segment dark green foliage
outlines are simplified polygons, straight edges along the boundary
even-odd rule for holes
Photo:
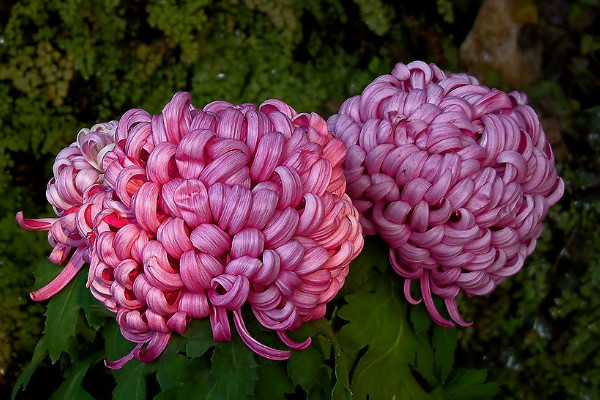
[[[340,347],[347,354],[346,361],[352,368],[350,376],[350,388],[354,399],[378,398],[435,399],[456,398],[457,387],[472,387],[475,398],[489,398],[497,392],[497,385],[489,383],[485,384],[486,372],[454,370],[454,354],[457,344],[457,330],[433,326],[423,306],[408,307],[403,297],[399,280],[390,280],[391,268],[384,274],[371,272],[371,277],[357,292],[343,297],[347,304],[341,307],[337,315],[348,322],[336,333]],[[377,252],[377,244],[369,241],[365,249],[366,256]],[[381,371],[389,371],[391,376]],[[359,266],[354,265],[357,272]]]
[[[52,297],[48,303],[45,315],[46,319],[44,330],[44,337],[46,338],[50,357],[52,364],[56,362],[62,353],[68,350],[77,333],[77,322],[79,315],[81,303],[84,297],[89,297],[85,284],[86,276],[82,274],[78,274],[72,283],[66,287],[56,295]]]
[[[253,388],[258,376],[256,369],[257,364],[252,353],[241,340],[236,340],[231,343],[217,343],[213,354],[211,371],[216,375],[216,390],[219,392],[224,392],[228,398],[235,399],[241,399],[251,397],[254,391]]]
[[[294,351],[287,363],[287,372],[293,385],[300,385],[305,391],[310,392],[317,387],[322,387],[324,382],[327,387],[330,373],[331,375],[331,369],[323,363],[323,356],[316,347],[311,347],[305,351]]]
[[[145,365],[142,363],[129,363],[120,370],[115,372],[114,375],[116,383],[116,386],[113,392],[113,398],[116,400],[143,400],[147,398],[146,395],[147,391],[145,379]]]
[[[559,164],[559,171],[566,183],[565,197],[550,212],[535,252],[525,263],[523,271],[507,280],[490,297],[466,299],[462,305],[475,322],[475,329],[460,330],[461,351],[457,355],[465,360],[464,365],[487,367],[492,379],[502,383],[503,399],[570,398],[584,399],[600,397],[600,325],[600,302],[598,295],[600,288],[600,205],[598,201],[600,192],[600,117],[597,93],[600,88],[600,51],[594,44],[600,37],[597,27],[600,16],[600,4],[596,1],[575,1],[568,5],[564,2],[552,1],[547,4],[539,2],[540,21],[538,28],[541,35],[549,44],[545,46],[544,76],[527,91],[535,107],[544,119],[547,135],[554,146]]]
[[[423,307],[408,307],[402,299],[399,285],[386,265],[377,267],[386,273],[373,271],[367,279],[352,277],[353,272],[361,276],[365,262],[357,264],[349,276],[357,286],[356,291],[339,299],[340,311],[329,318],[309,323],[293,335],[297,341],[309,334],[313,337],[313,345],[304,351],[294,351],[287,362],[268,361],[257,356],[235,334],[232,342],[213,343],[208,321],[195,321],[184,336],[173,334],[166,350],[156,361],[146,364],[133,360],[117,371],[98,366],[105,359],[116,359],[128,353],[134,345],[122,338],[114,319],[106,319],[104,325],[97,328],[86,322],[97,318],[94,307],[85,307],[92,295],[85,289],[83,279],[78,277],[49,303],[44,337],[38,343],[32,361],[23,373],[13,392],[13,398],[19,398],[19,390],[25,390],[33,374],[47,353],[62,372],[64,380],[51,383],[44,391],[53,398],[101,398],[111,393],[114,399],[185,399],[193,392],[195,398],[218,399],[289,398],[355,399],[380,398],[427,399],[487,399],[497,392],[497,385],[486,382],[486,371],[454,369],[454,354],[456,346],[456,330],[439,328],[430,322]],[[377,259],[381,243],[369,239],[365,248],[365,258]],[[64,338],[60,339],[52,332],[57,321],[62,321]],[[40,282],[48,281],[49,276],[39,277]],[[73,346],[75,337],[79,345]],[[394,371],[390,375],[381,371]]]
[[[284,365],[281,363],[277,363],[264,360],[259,360],[257,369],[258,377],[255,388],[254,396],[258,399],[265,400],[283,398],[286,393],[294,393],[294,387]]]
[[[543,43],[543,74],[526,92],[543,118],[567,186],[566,197],[551,212],[536,251],[521,273],[507,280],[490,297],[461,299],[460,309],[475,322],[474,327],[449,330],[434,326],[423,307],[408,307],[401,294],[401,281],[387,266],[387,252],[383,243],[370,239],[366,251],[353,264],[347,283],[330,307],[329,318],[306,325],[294,338],[314,337],[310,349],[294,353],[289,362],[273,362],[256,357],[235,336],[233,344],[214,345],[208,321],[195,321],[183,337],[174,335],[165,354],[151,365],[132,361],[116,373],[102,367],[101,359],[118,359],[134,346],[122,338],[113,317],[83,288],[85,272],[45,306],[32,302],[27,295],[61,270],[44,260],[50,250],[44,233],[24,232],[17,227],[13,215],[22,209],[28,217],[53,215],[43,196],[56,152],[74,141],[78,129],[120,117],[129,108],[142,107],[156,114],[177,90],[191,91],[194,104],[200,107],[212,100],[259,103],[271,97],[281,98],[300,111],[317,111],[327,119],[347,97],[358,93],[376,76],[389,72],[396,62],[423,59],[455,72],[462,69],[457,49],[472,25],[482,0],[391,1],[225,0],[106,1],[102,2],[22,0],[0,3],[0,345],[0,396],[34,397],[77,398],[190,398],[190,392],[200,398],[303,398],[318,399],[377,398],[398,392],[397,398],[469,399],[492,398],[499,388],[486,378],[501,383],[498,398],[600,398],[600,229],[600,108],[597,95],[600,91],[600,3],[596,0],[524,2],[531,17],[521,36],[523,47],[531,37]],[[281,346],[249,320],[249,329],[269,345]],[[491,70],[485,83],[508,88]],[[231,382],[220,371],[236,370]],[[397,380],[384,379],[392,368]]]
[[[345,351],[358,354],[367,342],[370,344],[354,368],[352,380],[356,387],[354,394],[358,399],[375,398],[391,398],[395,395],[400,398],[423,398],[425,394],[412,375],[409,366],[415,359],[415,350],[411,344],[413,335],[408,327],[401,292],[386,281],[381,280],[374,282],[373,293],[362,290],[345,297],[348,304],[340,309],[338,315],[349,322],[340,329],[339,338],[340,344]],[[381,371],[394,371],[392,379]]]
[[[24,390],[26,389],[33,374],[44,360],[47,355],[47,347],[46,343],[45,338],[42,337],[38,342],[33,352],[32,358],[28,365],[24,368],[15,385],[12,391],[12,397],[14,398],[17,394],[19,390]]]
[[[102,357],[100,353],[98,353],[88,357],[87,359],[72,363],[72,365],[64,374],[65,379],[56,391],[52,394],[51,400],[92,400],[95,398],[87,392],[82,386],[83,380],[91,365],[99,361]]]
[[[494,379],[504,384],[506,398],[536,399],[540,392],[562,397],[566,394],[573,398],[595,398],[599,396],[600,350],[598,321],[600,317],[600,301],[597,296],[600,285],[600,236],[597,231],[600,220],[600,204],[596,201],[566,210],[555,210],[550,213],[549,225],[555,229],[545,231],[539,245],[541,253],[554,255],[546,259],[540,254],[535,254],[526,265],[525,270],[504,284],[488,298],[468,300],[476,322],[482,329],[462,331],[462,340],[465,357],[469,365],[480,364],[483,357],[493,366],[490,370]],[[565,244],[562,249],[552,249],[552,234],[564,238]],[[523,392],[522,387],[531,388]]]

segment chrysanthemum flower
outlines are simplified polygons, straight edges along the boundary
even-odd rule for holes
[[[80,143],[60,152],[47,195],[58,213],[59,219],[26,220],[19,214],[20,225],[27,229],[50,229],[50,242],[55,248],[51,260],[62,264],[71,249],[76,249],[67,267],[55,281],[31,295],[36,299],[47,298],[62,288],[85,262],[90,262],[88,283],[93,295],[115,314],[124,337],[138,344],[128,356],[106,364],[117,369],[132,358],[150,362],[163,352],[172,332],[184,333],[192,319],[209,317],[215,342],[231,340],[229,315],[243,341],[257,354],[272,359],[287,359],[290,352],[271,348],[256,341],[246,329],[241,309],[246,303],[262,326],[274,330],[287,346],[300,350],[310,344],[310,338],[300,344],[289,339],[286,332],[298,328],[304,322],[324,317],[326,306],[344,283],[350,261],[361,251],[363,243],[358,213],[345,193],[345,180],[340,166],[347,153],[342,141],[331,136],[323,119],[316,114],[300,114],[280,100],[269,100],[257,107],[251,104],[234,105],[222,101],[212,102],[201,110],[191,105],[188,93],[178,93],[158,116],[136,108],[125,113],[116,127],[112,122],[96,132],[82,132]]]
[[[526,257],[534,250],[548,208],[561,198],[564,186],[556,171],[553,153],[536,114],[527,104],[526,96],[517,92],[506,93],[483,86],[474,77],[463,74],[447,75],[434,65],[416,61],[406,65],[398,63],[391,74],[381,76],[366,87],[362,93],[345,101],[339,112],[328,120],[329,131],[346,143],[348,155],[343,165],[349,194],[360,213],[364,234],[378,234],[390,245],[390,263],[397,273],[405,278],[404,294],[411,303],[417,303],[410,294],[411,281],[419,281],[421,294],[431,316],[441,326],[454,326],[434,306],[432,292],[444,299],[450,317],[458,324],[467,325],[457,310],[456,297],[461,292],[469,296],[489,294],[500,283],[520,270]]]
[[[104,172],[101,166],[102,159],[114,146],[114,133],[117,127],[117,121],[98,124],[89,129],[85,128],[79,132],[76,142],[59,152],[53,166],[54,177],[48,183],[46,196],[59,218],[25,219],[21,211],[17,215],[17,221],[22,228],[29,230],[40,230],[49,231],[48,239],[53,249],[49,258],[51,262],[61,266],[71,256],[70,260],[60,274],[49,284],[30,294],[33,300],[41,301],[49,298],[58,292],[72,279],[85,263],[89,263],[91,255],[91,244],[88,239],[92,232],[93,220],[103,207],[103,199],[106,195],[103,185],[104,179]]]

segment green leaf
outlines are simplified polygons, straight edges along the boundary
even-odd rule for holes
[[[257,369],[258,377],[255,388],[255,398],[267,400],[276,399],[281,399],[285,398],[285,393],[294,393],[294,387],[286,371],[283,363],[264,360],[259,362]]]
[[[312,322],[312,326],[320,333],[316,340],[322,339],[327,341],[330,345],[323,349],[323,354],[329,354],[332,345],[334,352],[334,366],[335,382],[330,395],[331,399],[338,400],[343,400],[352,398],[352,392],[349,381],[350,367],[352,365],[355,355],[343,351],[330,322],[324,319]],[[323,387],[327,387],[327,384],[323,384]],[[314,396],[315,393],[310,394]]]
[[[169,389],[179,387],[183,385],[185,381],[186,370],[189,368],[189,361],[184,355],[176,355],[167,359],[160,359],[156,364],[156,377],[162,389]]]
[[[89,302],[81,304],[84,311],[87,322],[92,329],[99,330],[106,323],[107,319],[115,319],[115,314],[110,311],[95,299],[91,294],[89,291],[88,295]]]
[[[430,387],[434,387],[439,383],[439,379],[435,372],[434,363],[434,353],[430,343],[429,342],[429,337],[416,336],[415,341],[416,359],[415,364],[412,368],[414,372],[416,372],[426,380]]]
[[[344,286],[341,288],[342,293],[350,293],[355,291],[365,284],[371,275],[373,270],[377,269],[382,273],[387,267],[388,263],[387,254],[388,250],[384,243],[379,239],[372,237],[367,237],[365,241],[363,249],[359,255],[351,263],[349,269],[349,273],[345,280]]]
[[[346,353],[336,350],[335,357],[335,371],[336,381],[332,390],[331,397],[334,400],[350,400],[353,396],[349,381],[350,367],[354,357]]]
[[[192,358],[204,355],[209,348],[211,348],[214,344],[210,323],[206,318],[201,320],[194,320],[189,326],[183,336],[187,341],[185,348],[186,354]]]
[[[217,379],[216,384],[216,390],[217,394],[225,394],[230,399],[242,399],[250,397],[254,391],[254,386],[258,378],[257,370],[256,369],[257,365],[252,352],[240,339],[236,337],[230,342],[224,342],[216,343],[214,352],[212,358],[212,371],[215,375]]]
[[[135,346],[135,344],[125,339],[121,334],[119,326],[114,319],[107,321],[103,329],[103,333],[105,345],[105,352],[107,360],[116,360],[128,354]],[[137,361],[130,361],[133,363]]]
[[[86,321],[90,328],[97,332],[102,326],[106,323],[107,319],[114,319],[116,314],[109,310],[93,296],[90,290],[85,290],[80,299],[80,307],[83,309]]]
[[[445,328],[435,325],[433,333],[433,341],[435,365],[437,371],[443,384],[447,379],[452,369],[454,362],[454,355],[457,344],[458,332],[456,328]]]
[[[46,344],[45,337],[42,337],[38,342],[34,350],[33,354],[32,359],[28,365],[24,369],[13,388],[11,398],[14,400],[19,390],[25,390],[32,376],[46,356],[47,352],[47,348]]]
[[[44,332],[47,342],[49,353],[52,363],[56,362],[62,352],[68,352],[70,342],[75,337],[80,306],[82,300],[85,296],[86,286],[85,288],[86,275],[79,273],[74,280],[58,293],[51,298],[47,306],[45,327]]]
[[[84,316],[78,313],[76,327],[75,331],[77,336],[83,338],[85,342],[89,343],[93,342],[98,332],[99,327],[95,328],[91,327],[90,325]]]
[[[427,311],[425,307],[421,304],[410,308],[410,318],[412,325],[413,323],[414,330],[417,335],[426,334],[430,327],[432,322],[431,318]]]
[[[435,386],[440,382],[435,373],[435,367],[434,352],[430,340],[429,331],[432,323],[431,318],[426,310],[425,305],[410,306],[410,317],[415,333],[416,365],[412,368],[426,379],[430,386]]]
[[[307,399],[313,400],[329,400],[330,398],[329,393],[325,390],[324,390],[322,386],[314,386],[312,390],[307,394]]]
[[[340,309],[338,315],[349,322],[340,329],[337,337],[344,351],[357,352],[366,348],[364,355],[359,359],[353,372],[351,387],[355,399],[389,399],[394,397],[400,399],[428,399],[429,397],[411,373],[410,366],[415,360],[415,351],[414,337],[406,317],[405,302],[399,298],[401,291],[384,276],[377,276],[373,279],[375,284],[373,293],[362,290],[344,298],[349,303]],[[381,373],[386,370],[393,373]]]
[[[461,369],[456,371],[454,378],[446,385],[444,387],[446,398],[456,400],[476,400],[491,399],[500,392],[499,384],[494,382],[486,383],[487,371],[483,370],[465,369]]]
[[[194,394],[194,398],[203,399],[227,399],[226,393],[214,393],[215,383],[216,379],[211,372],[209,360],[205,357],[198,357],[190,359],[179,352],[182,351],[183,339],[179,336],[175,334],[174,338],[180,338],[182,340],[174,346],[169,345],[167,349],[155,363],[149,364],[156,372],[156,378],[162,389],[160,395],[154,399],[177,399],[188,400],[190,396],[190,392]]]
[[[298,351],[293,351],[287,363],[287,370],[291,380],[294,385],[300,385],[308,393],[315,385],[319,384],[321,372],[321,367],[324,366],[325,361],[322,354],[312,346],[304,350]]]
[[[49,400],[94,400],[93,396],[83,389],[82,384],[84,378],[90,366],[96,363],[102,359],[102,357],[99,353],[93,355],[82,361],[73,364],[73,366],[65,373],[66,379],[53,394]]]
[[[146,364],[139,362],[135,361],[131,361],[126,364],[120,369],[113,372],[116,382],[116,386],[113,392],[113,400],[142,400],[146,399],[146,378],[145,376]]]
[[[178,400],[203,399],[214,400],[227,399],[224,393],[219,394],[215,392],[215,379],[207,365],[199,368],[196,364],[201,359],[196,359],[190,360],[185,376],[185,382],[182,386],[162,390],[161,393],[154,397],[154,400]]]
[[[150,364],[153,368],[157,368],[164,363],[169,362],[173,359],[184,355],[186,343],[186,339],[178,334],[171,334],[167,346],[158,359],[154,363]]]

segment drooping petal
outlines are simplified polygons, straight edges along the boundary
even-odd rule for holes
[[[48,284],[30,294],[33,301],[42,301],[48,299],[61,290],[72,280],[84,264],[84,253],[88,250],[84,248],[78,248],[61,272]]]

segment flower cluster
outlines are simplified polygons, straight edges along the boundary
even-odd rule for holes
[[[177,93],[158,116],[136,108],[127,112],[119,120],[81,130],[75,143],[58,153],[46,194],[59,218],[27,219],[17,213],[18,224],[28,230],[48,230],[52,262],[66,265],[54,281],[31,294],[34,300],[45,300],[63,288],[86,263],[90,264],[87,283],[93,295],[115,314],[124,337],[137,344],[131,353],[106,365],[118,369],[132,358],[151,362],[163,352],[173,332],[184,333],[192,320],[209,317],[215,342],[231,340],[230,315],[242,340],[257,354],[275,360],[288,359],[290,352],[271,348],[254,339],[245,326],[242,309],[245,304],[262,326],[275,331],[288,348],[301,349],[310,344],[310,338],[299,344],[286,335],[307,321],[323,318],[327,305],[343,285],[350,263],[363,248],[363,235],[379,234],[389,245],[391,266],[405,279],[404,294],[410,303],[419,303],[411,296],[411,281],[418,281],[423,300],[434,321],[443,326],[467,325],[457,309],[456,295],[484,295],[522,268],[525,259],[534,249],[548,210],[563,195],[564,185],[556,172],[553,154],[538,118],[522,93],[489,89],[467,74],[446,75],[437,66],[417,61],[407,64],[398,63],[391,74],[379,77],[360,94],[345,101],[339,112],[326,122],[316,114],[300,114],[280,100],[267,100],[259,106],[215,101],[200,109],[193,107],[189,93]],[[432,293],[442,297],[452,321],[443,317],[435,307]]]
[[[343,143],[329,134],[326,123],[318,114],[300,114],[280,100],[267,100],[258,107],[251,104],[234,105],[220,100],[199,109],[193,106],[188,93],[177,93],[158,116],[139,109],[129,110],[120,120],[80,131],[77,142],[59,153],[54,166],[54,177],[48,185],[47,196],[59,217],[33,220],[16,215],[21,227],[32,230],[49,230],[49,242],[54,248],[50,260],[61,265],[73,253],[65,268],[53,282],[31,295],[36,300],[47,299],[63,287],[85,263],[90,263],[88,284],[93,295],[115,314],[124,337],[138,344],[129,355],[106,364],[117,369],[132,358],[147,362],[161,355],[173,331],[183,334],[192,320],[209,317],[215,341],[231,340],[230,315],[241,338],[254,352],[271,359],[287,359],[290,352],[267,347],[250,336],[242,317],[242,306],[246,303],[262,326],[274,330],[287,346],[301,350],[311,342],[295,343],[285,333],[298,328],[303,322],[324,317],[327,304],[343,285],[350,261],[362,250],[363,241],[358,213],[345,193],[346,185],[341,165],[347,154]]]
[[[390,245],[390,262],[397,273],[405,278],[404,294],[410,303],[418,303],[410,294],[411,281],[419,280],[422,297],[433,319],[442,326],[454,326],[436,310],[431,292],[443,298],[450,316],[457,324],[468,325],[457,311],[456,296],[461,292],[470,296],[488,294],[501,282],[521,269],[525,258],[532,252],[542,229],[542,221],[549,207],[561,198],[564,186],[555,169],[553,154],[538,118],[523,94],[516,92],[507,93],[483,86],[474,77],[463,74],[446,75],[435,65],[416,61],[406,65],[398,63],[391,74],[381,76],[366,87],[362,93],[345,101],[339,112],[328,120],[329,131],[346,143],[348,154],[343,166],[349,194],[358,210],[365,234],[378,234]]]

